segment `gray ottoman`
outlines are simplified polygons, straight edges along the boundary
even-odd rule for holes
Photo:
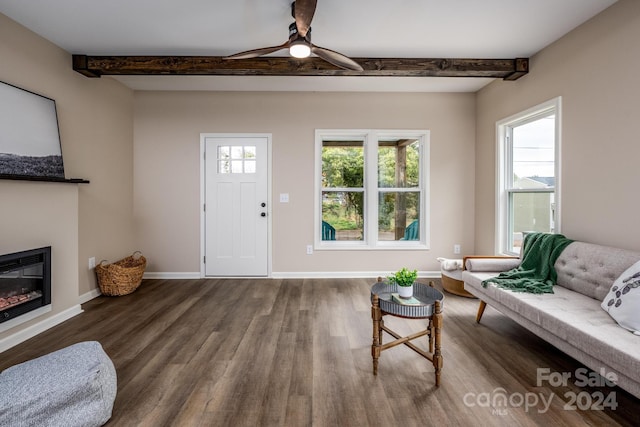
[[[117,389],[116,371],[112,362],[97,341],[79,343],[35,359],[13,366],[0,373],[0,426],[62,426],[66,427],[79,426],[101,426],[110,419]]]

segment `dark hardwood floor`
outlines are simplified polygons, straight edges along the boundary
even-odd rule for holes
[[[98,340],[115,363],[118,376],[118,392],[109,426],[423,426],[428,425],[479,426],[515,426],[638,425],[640,401],[619,388],[578,387],[570,380],[566,386],[553,387],[547,381],[537,385],[537,368],[549,368],[550,373],[574,373],[583,366],[488,306],[481,324],[474,323],[478,301],[446,294],[442,341],[444,361],[441,387],[435,388],[433,366],[404,345],[382,352],[377,378],[372,373],[371,347],[372,333],[369,293],[371,279],[228,279],[224,280],[145,280],[136,293],[121,297],[99,297],[83,305],[82,314],[1,354],[0,370],[80,341]],[[584,408],[600,394],[614,397],[618,408],[573,410],[564,407],[572,396],[579,398],[572,404]],[[424,321],[385,317],[386,325],[403,334],[424,330]],[[417,344],[427,349],[426,337]]]

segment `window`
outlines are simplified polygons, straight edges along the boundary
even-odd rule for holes
[[[428,248],[428,219],[427,215],[428,197],[428,131],[316,130],[316,204],[315,239],[316,247],[320,249],[411,248]]]
[[[498,206],[497,210],[498,252],[512,255],[519,254],[524,234],[528,232],[559,232],[559,203],[558,190],[559,172],[560,97],[497,123],[499,172],[498,181]]]
[[[218,173],[223,174],[230,174],[256,173],[256,146],[220,146],[217,153]]]

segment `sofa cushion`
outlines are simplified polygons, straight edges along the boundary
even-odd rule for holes
[[[635,337],[615,323],[611,317],[600,308],[600,302],[589,297],[559,286],[554,287],[554,294],[540,294],[520,293],[502,289],[490,283],[485,289],[480,282],[496,275],[496,273],[480,273],[462,272],[465,283],[465,289],[481,299],[486,295],[491,299],[503,305],[570,344],[587,352],[597,359],[606,362],[618,372],[623,372],[636,381],[640,381],[640,337]]]
[[[496,272],[494,276],[499,274],[501,272],[510,270],[519,266],[522,260],[518,258],[508,258],[467,258],[465,264],[465,269],[470,271],[479,272]]]
[[[640,336],[640,261],[638,261],[624,272],[613,284],[609,292],[602,302],[601,307],[621,326]]]
[[[601,302],[609,291],[614,281],[629,267],[640,259],[640,253],[622,249],[581,242],[574,242],[565,248],[556,261],[554,265],[557,275],[557,285],[582,293]]]
[[[51,426],[80,427],[101,426],[110,419],[117,388],[115,367],[98,342],[92,341],[78,343],[38,358],[11,367],[0,373],[0,426]]]

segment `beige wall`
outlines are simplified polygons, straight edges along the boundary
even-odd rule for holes
[[[200,133],[272,133],[273,190],[272,209],[272,264],[274,273],[391,271],[405,265],[424,271],[440,270],[436,256],[452,257],[453,244],[461,244],[463,251],[473,248],[473,198],[475,119],[475,94],[274,93],[154,92],[135,92],[134,193],[136,240],[149,261],[148,272],[200,272]],[[431,133],[431,251],[317,251],[311,256],[305,254],[305,245],[313,243],[314,169],[314,131],[318,128],[429,129]],[[290,203],[279,203],[279,193],[290,193]]]
[[[112,259],[124,256],[134,249],[132,228],[133,134],[133,92],[112,79],[88,79],[71,70],[71,55],[0,14],[0,80],[56,100],[66,178],[86,178],[92,183],[83,185],[4,181],[0,182],[0,194],[2,206],[0,210],[0,253],[40,246],[52,245],[53,269],[53,315],[78,304],[78,297],[96,288],[95,275],[87,267],[88,257]]]
[[[638,196],[640,149],[637,124],[640,113],[640,85],[637,72],[640,68],[640,2],[633,0],[622,0],[532,58],[530,74],[515,82],[496,82],[480,91],[477,98],[476,193],[476,252],[492,253],[494,249],[495,221],[495,161],[496,155],[495,122],[557,96],[562,96],[561,207],[562,232],[570,238],[631,249],[640,250],[640,233],[638,226],[640,200]]]

